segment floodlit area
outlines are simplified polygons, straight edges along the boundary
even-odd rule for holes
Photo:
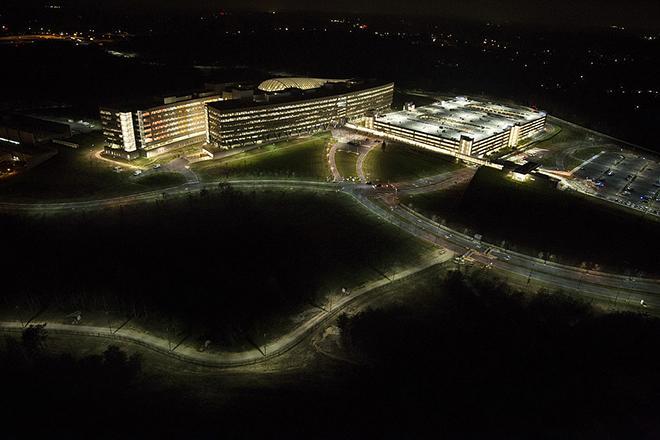
[[[660,199],[660,163],[656,160],[643,156],[626,152],[604,151],[597,154],[583,164],[573,175],[584,189],[601,198],[633,208],[645,211],[655,215],[660,215],[660,209],[657,204]]]
[[[430,105],[388,114],[378,118],[378,121],[400,126],[427,134],[434,135],[459,141],[462,136],[467,136],[476,141],[482,140],[506,130],[516,123],[523,123],[538,119],[546,114],[522,108],[517,109],[499,104],[478,101],[462,97],[458,97],[451,100],[439,101]]]
[[[645,214],[660,215],[660,206],[657,202],[660,198],[660,159],[654,154],[620,140],[578,126],[555,118],[549,118],[547,133],[543,138],[528,144],[527,148],[505,156],[506,160],[520,164],[531,162],[541,165],[539,170],[561,179],[566,186],[585,194],[640,211]]]
[[[544,129],[545,125],[546,113],[527,108],[506,106],[500,104],[461,97],[439,101],[429,105],[416,108],[412,105],[406,105],[403,111],[394,112],[375,117],[373,125],[374,130],[403,141],[408,141],[423,147],[441,152],[457,153],[465,156],[482,157],[503,148],[516,146],[522,140]]]

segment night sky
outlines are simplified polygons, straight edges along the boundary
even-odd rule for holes
[[[660,0],[334,0],[330,1],[322,0],[107,0],[101,3],[95,0],[1,0],[6,5],[16,5],[58,3],[67,6],[71,5],[120,9],[127,12],[133,11],[171,11],[228,10],[244,9],[255,10],[348,12],[435,16],[447,18],[458,18],[507,23],[522,23],[556,26],[570,26],[591,25],[603,26],[616,25],[660,30]]]
[[[525,22],[554,25],[563,23],[572,24],[586,24],[607,25],[614,24],[660,28],[660,0],[407,0],[334,0],[330,2],[305,0],[255,0],[226,2],[209,0],[192,0],[208,5],[221,4],[247,5],[248,3],[264,9],[298,9],[311,8],[330,11],[366,12],[444,16],[498,21]],[[167,0],[171,4],[186,3],[179,0]]]

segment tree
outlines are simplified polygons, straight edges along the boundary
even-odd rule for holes
[[[47,332],[45,329],[45,325],[31,325],[23,331],[22,336],[22,342],[23,346],[29,353],[34,354],[42,351],[46,344],[47,336]]]
[[[110,345],[103,353],[104,363],[107,367],[112,368],[120,368],[124,367],[127,361],[127,354],[118,347],[114,345]]]

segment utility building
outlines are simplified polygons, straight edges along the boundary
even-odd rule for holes
[[[276,78],[262,82],[253,96],[248,99],[214,102],[207,104],[208,121],[207,134],[209,144],[224,149],[273,141],[295,136],[314,133],[380,113],[390,109],[392,103],[394,83],[354,80],[324,79],[312,78]]]

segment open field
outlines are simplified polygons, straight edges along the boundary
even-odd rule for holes
[[[279,433],[301,433],[301,423],[321,425],[330,417],[334,422],[323,432],[339,438],[347,430],[369,438],[385,432],[393,438],[427,434],[429,427],[440,432],[472,432],[471,423],[480,422],[474,434],[484,426],[503,437],[523,432],[533,435],[549,414],[561,424],[556,428],[570,432],[583,432],[595,424],[608,432],[628,433],[640,417],[652,424],[656,417],[658,354],[653,350],[639,350],[637,346],[653,347],[659,338],[658,320],[637,314],[601,314],[584,303],[558,294],[520,295],[505,285],[477,276],[428,270],[411,282],[400,283],[396,292],[384,292],[389,303],[337,318],[326,330],[270,363],[234,371],[219,371],[180,362],[137,345],[113,341],[126,355],[108,357],[108,339],[49,334],[44,349],[30,352],[18,333],[0,340],[3,389],[10,402],[6,431],[23,432],[34,413],[30,406],[38,394],[41,404],[51,409],[41,417],[36,432],[54,432],[73,411],[80,416],[79,429],[94,430],[109,417],[123,422],[109,425],[104,432],[124,435],[124,422],[135,425],[132,434],[190,436],[192,426],[218,435],[269,436],[275,424]],[[466,393],[465,383],[476,383],[479,390]],[[68,395],[67,405],[59,405],[62,394]],[[261,423],[250,423],[257,412]],[[361,411],[347,411],[347,406]]]
[[[658,269],[654,252],[660,245],[660,223],[647,216],[637,215],[612,208],[608,203],[573,192],[563,192],[552,188],[541,179],[523,183],[514,182],[502,173],[482,167],[464,191],[432,193],[408,197],[403,203],[412,203],[413,208],[470,234],[481,233],[485,241],[537,256],[542,252],[542,258],[550,258],[578,266],[599,264],[601,268],[625,273],[636,268],[657,275]]]
[[[386,141],[384,149],[377,147],[370,151],[365,162],[365,175],[372,181],[393,182],[411,180],[438,174],[459,168],[461,166],[456,164],[453,158],[411,147],[398,142]]]
[[[192,169],[200,175],[204,180],[211,180],[223,177],[249,176],[254,177],[299,177],[309,179],[326,180],[330,174],[325,155],[327,145],[331,134],[324,132],[310,137],[284,141],[264,146],[258,149],[236,155],[223,160],[201,162],[193,165]]]
[[[144,181],[131,179],[131,172],[125,169],[118,173],[113,170],[113,163],[97,159],[94,155],[99,149],[90,145],[75,149],[62,146],[58,146],[58,154],[32,169],[0,182],[0,199],[15,201],[43,201],[87,199],[134,193],[172,185],[173,181],[179,179],[149,179]],[[90,138],[90,135],[79,135],[79,137]]]
[[[343,287],[352,288],[387,276],[400,268],[414,264],[429,251],[430,247],[365,212],[346,195],[333,192],[316,193],[298,190],[294,192],[245,192],[224,189],[185,199],[100,212],[40,217],[1,215],[2,227],[13,232],[6,244],[14,256],[6,270],[14,274],[4,289],[4,307],[18,307],[28,315],[39,310],[52,320],[63,320],[75,310],[83,311],[86,322],[107,325],[108,316],[133,316],[132,323],[164,338],[170,331],[195,338],[210,338],[221,347],[240,347],[253,338],[284,331],[294,325],[306,309],[324,307],[329,295],[336,295]],[[21,285],[24,279],[34,280],[27,296]]]

